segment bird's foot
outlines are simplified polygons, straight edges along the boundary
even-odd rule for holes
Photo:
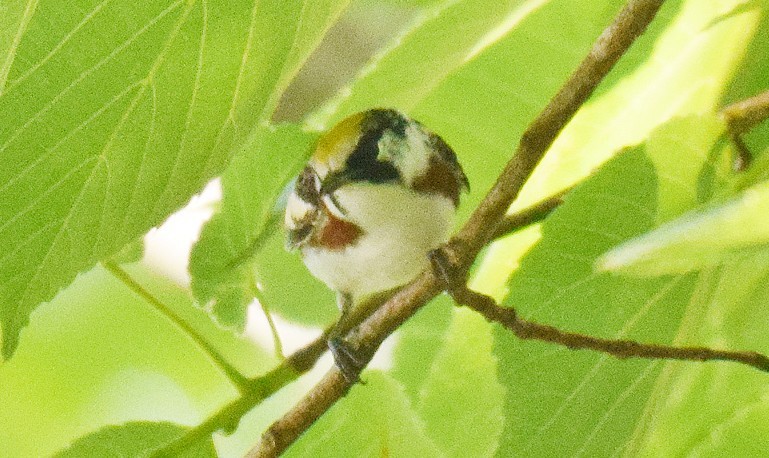
[[[366,358],[352,348],[348,342],[342,338],[338,337],[333,337],[328,340],[328,346],[334,358],[336,365],[342,373],[346,380],[351,383],[363,383],[358,376],[367,363]]]
[[[467,274],[467,270],[461,267],[461,263],[455,251],[450,248],[450,245],[444,245],[428,252],[428,257],[430,261],[434,275],[442,284],[443,289],[458,303],[462,304],[463,293],[467,290],[466,282]],[[450,242],[454,244],[460,242]]]

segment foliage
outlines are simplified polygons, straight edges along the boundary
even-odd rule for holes
[[[107,427],[93,434],[78,440],[68,448],[57,455],[58,458],[72,458],[93,456],[110,457],[118,458],[123,457],[150,456],[151,452],[182,434],[186,429],[170,423],[149,423],[135,422],[113,427]],[[210,438],[206,443],[196,444],[195,450],[184,454],[184,456],[205,458],[218,456]]]
[[[319,328],[336,316],[332,294],[306,272],[295,254],[284,252],[279,224],[281,190],[306,158],[317,133],[350,113],[373,106],[399,107],[441,134],[456,149],[473,187],[457,218],[464,220],[494,181],[528,122],[548,102],[622,5],[615,1],[523,0],[439,0],[413,2],[414,18],[345,88],[297,124],[274,124],[272,114],[290,83],[330,28],[345,21],[346,0],[230,2],[154,0],[141,5],[121,0],[69,2],[13,0],[0,5],[0,276],[0,326],[4,361],[0,365],[0,439],[4,456],[105,456],[141,456],[188,433],[244,393],[220,368],[225,363],[250,378],[266,373],[280,362],[270,355],[270,335],[246,339],[240,333],[265,317],[246,314],[254,298],[283,321]],[[724,0],[668,1],[650,27],[560,135],[513,207],[519,208],[579,182],[546,222],[492,243],[472,271],[472,285],[533,320],[596,336],[769,352],[766,224],[769,130],[762,126],[745,138],[757,160],[746,173],[731,171],[733,150],[717,110],[725,104],[769,89],[769,5],[764,1]],[[758,454],[769,446],[768,376],[738,365],[628,361],[519,340],[442,297],[432,302],[397,333],[383,370],[374,370],[289,450],[289,456],[492,456],[626,456]],[[191,252],[189,287],[178,285],[135,260],[141,249],[135,241],[171,215],[216,176],[221,177],[222,200]],[[255,443],[262,431],[308,389],[330,362],[323,358],[318,368],[244,412],[222,422],[220,433],[195,436],[191,453],[239,457]],[[168,308],[164,313],[98,263],[111,259]],[[203,338],[211,348],[200,348],[190,331]]]

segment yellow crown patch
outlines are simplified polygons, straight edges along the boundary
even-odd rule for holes
[[[330,130],[319,140],[315,151],[312,158],[317,164],[321,164],[333,170],[341,167],[344,162],[355,147],[358,140],[362,122],[363,122],[366,116],[366,112],[361,112],[350,116],[341,121]]]

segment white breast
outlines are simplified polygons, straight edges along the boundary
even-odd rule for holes
[[[396,184],[376,184],[361,183],[345,186],[336,192],[335,196],[346,219],[360,226],[364,233],[353,246],[337,251],[325,251],[310,247],[303,247],[304,261],[311,273],[336,291],[351,295],[354,303],[374,293],[388,290],[407,283],[428,267],[427,253],[445,241],[451,226],[455,210],[451,201],[443,196],[418,194]]]

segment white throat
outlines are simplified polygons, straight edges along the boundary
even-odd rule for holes
[[[338,251],[329,251],[308,247],[304,249],[305,262],[312,273],[334,290],[351,295],[354,303],[369,295],[388,290],[405,284],[429,266],[427,254],[446,240],[453,221],[454,207],[450,200],[441,196],[416,193],[399,184],[374,184],[361,183],[342,187],[334,195],[345,212],[345,218],[361,227],[364,233],[354,245]]]

